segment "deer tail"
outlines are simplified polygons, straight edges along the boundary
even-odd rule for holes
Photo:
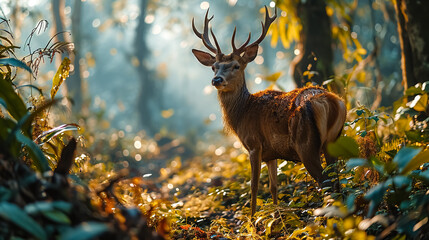
[[[343,128],[346,117],[346,108],[344,102],[338,97],[332,94],[328,93],[315,96],[311,100],[311,104],[316,125],[319,131],[321,142],[323,144],[327,142],[331,142],[335,141],[340,134]]]

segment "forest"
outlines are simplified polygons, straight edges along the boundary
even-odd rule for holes
[[[426,25],[429,21],[429,1],[409,0],[163,0],[0,0],[0,239],[83,239],[346,239],[429,239],[429,34]]]

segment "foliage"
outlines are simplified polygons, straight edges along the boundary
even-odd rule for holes
[[[334,24],[332,28],[332,35],[338,44],[339,49],[341,49],[343,53],[343,59],[350,63],[354,61],[361,62],[367,53],[366,49],[362,47],[362,46],[358,39],[351,34],[352,31],[350,27],[351,19],[347,11],[353,11],[357,6],[357,0],[349,3],[343,1],[331,0],[327,0],[326,14],[331,17]],[[300,16],[298,16],[298,10],[302,3],[298,0],[276,0],[276,5],[281,11],[278,17],[278,20],[271,25],[269,32],[271,35],[271,46],[275,48],[280,38],[280,41],[285,49],[289,49],[294,42],[300,42],[300,32],[302,29],[302,22]]]
[[[78,130],[79,126],[75,124],[64,124],[53,128],[48,125],[49,109],[58,102],[54,97],[63,80],[68,76],[69,61],[65,58],[55,77],[51,93],[52,100],[45,101],[41,89],[39,98],[30,97],[31,102],[27,104],[17,91],[20,87],[15,86],[16,68],[22,68],[31,73],[35,70],[15,57],[14,49],[18,48],[13,45],[11,39],[1,37],[8,44],[0,45],[1,56],[0,60],[0,102],[1,106],[0,111],[0,193],[0,238],[33,239],[49,239],[53,238],[66,239],[93,239],[98,238],[123,239],[125,235],[131,238],[163,239],[152,228],[147,225],[146,216],[136,209],[124,207],[117,199],[110,201],[109,208],[101,207],[90,202],[97,197],[103,198],[110,190],[103,189],[94,194],[88,187],[83,185],[79,187],[70,185],[68,177],[72,165],[75,160],[77,141],[65,134],[73,130]],[[52,51],[51,59],[56,50],[54,46]],[[37,89],[34,85],[25,85]]]
[[[239,150],[223,146],[217,147],[225,149],[220,157],[213,153],[214,147],[203,155],[214,154],[202,163],[182,164],[183,170],[177,172],[167,184],[175,182],[174,187],[182,189],[183,185],[190,176],[200,176],[200,181],[192,180],[194,192],[181,192],[175,196],[177,202],[172,204],[180,216],[178,226],[174,226],[173,238],[193,239],[198,228],[207,236],[231,239],[245,239],[251,237],[255,239],[278,239],[335,238],[344,239],[407,238],[424,239],[428,237],[428,183],[429,151],[421,147],[427,146],[424,118],[417,118],[423,111],[410,117],[408,112],[394,110],[398,115],[394,119],[386,108],[373,111],[362,105],[349,111],[349,120],[345,125],[344,135],[328,147],[331,154],[341,159],[334,167],[338,169],[337,177],[341,185],[341,192],[331,193],[325,189],[318,189],[313,181],[308,182],[305,169],[301,165],[290,162],[283,162],[279,165],[280,201],[278,206],[273,205],[268,192],[268,178],[265,166],[262,170],[261,183],[264,187],[258,198],[258,209],[253,220],[249,218],[249,169],[247,157],[241,154]],[[212,201],[213,207],[197,207],[190,216],[185,208],[205,199],[212,194],[216,196]],[[403,108],[413,106],[417,94],[426,94],[418,84],[412,95],[399,100]],[[415,129],[421,129],[419,142],[408,134]],[[398,131],[402,124],[400,119],[407,119],[410,129],[403,131]],[[204,191],[204,185],[215,180],[221,183],[208,185]],[[218,174],[213,176],[213,169],[218,169]],[[211,177],[209,182],[206,177],[208,173]],[[236,169],[234,173],[229,173],[230,169]],[[182,175],[183,181],[177,180]]]
[[[273,205],[269,191],[267,168],[263,164],[256,215],[250,219],[250,165],[247,155],[240,144],[231,138],[224,137],[220,140],[200,138],[196,141],[161,130],[152,138],[142,131],[131,136],[122,130],[110,130],[103,111],[83,114],[78,124],[66,121],[55,125],[48,119],[54,114],[49,110],[60,102],[54,98],[69,72],[69,60],[65,58],[54,77],[49,100],[45,100],[44,92],[34,85],[16,86],[16,80],[24,77],[18,71],[27,71],[37,78],[38,64],[47,56],[51,61],[56,53],[64,52],[71,44],[50,42],[27,56],[30,60],[28,64],[16,58],[10,32],[1,28],[0,63],[0,221],[0,238],[71,239],[148,239],[172,238],[177,239],[368,239],[396,238],[428,239],[429,170],[428,131],[428,83],[420,84],[408,89],[401,98],[388,108],[375,108],[354,102],[359,88],[366,85],[366,72],[362,66],[364,50],[343,24],[333,27],[333,32],[344,49],[343,58],[353,66],[351,70],[331,80],[340,82],[344,86],[349,114],[342,136],[328,147],[330,154],[339,158],[337,163],[326,168],[338,170],[328,175],[341,185],[341,191],[333,192],[328,188],[319,188],[302,165],[282,160],[278,165],[279,205]],[[285,48],[298,39],[300,26],[292,12],[283,13],[271,30],[273,44],[280,38]],[[334,11],[342,13],[347,9],[336,1],[329,1],[327,12],[331,17]],[[26,98],[21,91],[25,86],[38,90],[39,95]],[[281,10],[291,9],[298,1],[276,1]],[[264,78],[273,84],[282,76],[280,71]],[[45,31],[47,25],[42,21],[32,33],[27,42],[39,31]],[[344,24],[350,20],[345,13],[339,23]]]

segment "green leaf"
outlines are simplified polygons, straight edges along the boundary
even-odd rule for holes
[[[421,94],[425,92],[419,87],[418,88],[414,86],[413,86],[409,88],[405,91],[405,96],[412,96],[417,94]]]
[[[368,160],[361,158],[352,158],[348,160],[346,164],[347,168],[347,169],[351,169],[355,167],[362,166],[370,166],[369,162],[368,161]]]
[[[12,83],[5,79],[3,79],[3,75],[1,73],[0,75],[0,98],[4,100],[3,101],[2,105],[4,105],[12,117],[17,120],[21,119],[27,112],[26,106],[22,100],[17,94],[13,88]]]
[[[402,172],[403,170],[409,163],[421,150],[420,148],[404,147],[395,155],[394,159],[393,157],[393,162],[397,163],[399,171]]]
[[[26,70],[31,73],[32,71],[30,67],[28,66],[23,62],[15,58],[4,58],[0,59],[0,65],[11,66],[22,68]]]
[[[380,118],[378,117],[380,116],[372,116],[367,119],[373,120],[377,123]]]
[[[102,223],[90,222],[85,222],[72,229],[68,230],[68,231],[61,235],[60,240],[73,240],[77,239],[82,240],[88,240],[93,239],[98,236],[108,231],[109,229],[108,225]]]
[[[69,218],[64,212],[68,213],[72,210],[72,205],[70,203],[62,201],[57,201],[53,202],[36,202],[25,206],[25,210],[28,214],[33,215],[41,214],[50,220],[61,224],[70,224],[71,222]]]
[[[351,158],[358,157],[359,155],[359,149],[358,145],[354,139],[353,138],[341,136],[333,143],[329,143],[327,148],[330,155],[336,157]]]
[[[46,233],[42,227],[33,219],[28,215],[24,211],[14,204],[7,202],[0,202],[0,217],[15,224],[33,236],[38,239],[47,239]]]
[[[44,216],[52,221],[62,224],[70,224],[71,222],[71,221],[67,215],[60,211],[55,210],[53,211],[43,211],[42,213]]]
[[[409,186],[411,183],[412,182],[410,178],[406,176],[404,176],[398,175],[400,176],[395,176],[391,178],[391,182],[395,185],[396,188],[401,188]]]
[[[32,158],[34,164],[38,170],[42,173],[51,170],[50,168],[47,160],[39,146],[30,139],[22,134],[20,131],[16,131],[15,134],[17,140],[28,147],[29,152]]]
[[[5,100],[1,98],[0,99],[0,104],[4,106],[6,108],[7,108],[7,104]]]
[[[382,201],[385,194],[388,188],[388,185],[387,185],[383,182],[379,184],[370,189],[365,195],[364,198],[370,201],[368,216],[372,216],[375,212],[379,205]]]
[[[346,205],[348,210],[350,211],[354,211],[355,207],[355,204],[354,203],[357,195],[356,195],[352,193],[353,194],[349,194],[346,199]]]
[[[68,213],[72,210],[72,206],[70,202],[60,201],[48,202],[42,201],[44,202],[36,202],[31,204],[27,204],[25,207],[25,211],[29,214],[36,214],[40,212],[45,211],[59,210]]]
[[[13,195],[11,190],[2,186],[0,186],[0,201],[5,201],[9,200],[12,196]]]
[[[412,173],[408,176],[410,176],[418,180],[422,181],[426,184],[429,184],[429,171],[423,171],[425,172],[420,172],[417,174]]]
[[[421,132],[419,131],[405,131],[405,134],[408,140],[412,141],[417,142],[423,141],[423,137],[421,136]]]
[[[425,151],[419,153],[408,162],[402,169],[400,173],[404,175],[417,168],[421,165],[427,162],[429,162],[429,150],[425,150]]]
[[[365,110],[361,109],[360,109],[356,111],[357,115],[359,116],[363,114],[364,112],[365,114]]]
[[[386,169],[388,169],[390,163],[392,162],[387,162],[387,163],[380,161],[378,158],[374,157],[370,157],[369,161],[368,159],[370,166],[371,166],[382,175],[386,174]],[[393,164],[391,165],[396,165],[394,164]]]

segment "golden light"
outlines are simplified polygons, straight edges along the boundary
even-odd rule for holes
[[[134,147],[137,149],[141,149],[142,146],[141,141],[138,140],[134,142]]]
[[[205,10],[209,8],[210,6],[209,2],[205,1],[204,1],[200,4],[200,8],[203,10]]]
[[[261,56],[257,56],[255,59],[255,63],[259,65],[263,64],[264,60],[265,59]]]

